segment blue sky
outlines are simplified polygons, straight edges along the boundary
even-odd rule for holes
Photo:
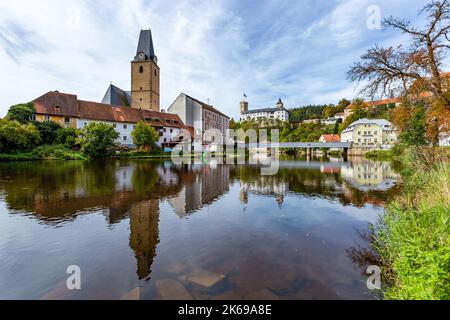
[[[367,28],[367,10],[370,5],[379,6],[382,18],[391,15],[407,18],[418,23],[417,13],[424,4],[425,0],[313,0],[267,1],[260,0],[186,1],[165,0],[161,1],[130,0],[72,1],[48,0],[34,1],[18,0],[12,1],[0,0],[0,116],[4,116],[10,105],[31,100],[50,90],[77,94],[79,99],[100,101],[110,82],[126,90],[130,87],[130,62],[134,56],[140,28],[152,28],[155,48],[161,70],[161,107],[166,109],[181,91],[208,102],[231,116],[237,117],[243,93],[247,94],[250,108],[272,106],[280,96],[288,107],[318,103],[336,103],[343,97],[354,99],[358,89],[345,79],[345,74],[352,63],[368,48],[376,43],[386,46],[402,43],[405,39],[400,33]]]

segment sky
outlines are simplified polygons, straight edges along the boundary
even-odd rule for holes
[[[56,91],[77,94],[79,99],[101,101],[110,82],[125,90],[130,90],[130,62],[135,55],[140,30],[151,27],[155,50],[161,70],[161,109],[166,109],[181,92],[213,105],[233,118],[239,117],[239,103],[246,93],[250,109],[273,106],[280,97],[288,108],[312,104],[335,104],[342,98],[352,99],[358,96],[357,84],[347,81],[345,75],[349,68],[367,49],[376,44],[388,46],[406,43],[403,35],[396,31],[387,31],[376,28],[376,13],[373,6],[378,9],[382,18],[392,15],[408,19],[419,24],[424,21],[416,15],[424,4],[424,0],[296,0],[289,1],[239,0],[186,1],[160,0],[42,0],[38,1],[20,0],[0,0],[0,117],[5,115],[10,105],[30,101],[49,91]]]

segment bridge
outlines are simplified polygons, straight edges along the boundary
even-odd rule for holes
[[[240,148],[268,148],[266,149],[283,148],[293,149],[295,148],[302,149],[306,149],[307,155],[311,155],[314,149],[341,149],[345,157],[347,154],[349,149],[353,147],[351,142],[331,142],[327,143],[319,142],[292,142],[270,143],[249,143],[237,142],[237,147]]]

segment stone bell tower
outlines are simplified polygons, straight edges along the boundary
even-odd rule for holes
[[[151,30],[141,30],[136,55],[133,61],[131,61],[131,106],[138,109],[155,111],[160,112],[160,68],[158,67],[157,60],[154,50]]]

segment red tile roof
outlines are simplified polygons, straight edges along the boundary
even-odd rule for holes
[[[324,134],[326,135],[322,135],[322,136],[326,142],[341,142],[341,138],[340,135],[328,134]]]
[[[145,121],[155,126],[177,127],[180,128],[185,126],[178,115],[166,113],[151,111],[136,109],[129,107],[116,106],[89,101],[78,100],[76,95],[54,92],[49,92],[44,95],[34,100],[37,115],[38,114],[67,116],[100,121],[136,123],[140,121]]]

